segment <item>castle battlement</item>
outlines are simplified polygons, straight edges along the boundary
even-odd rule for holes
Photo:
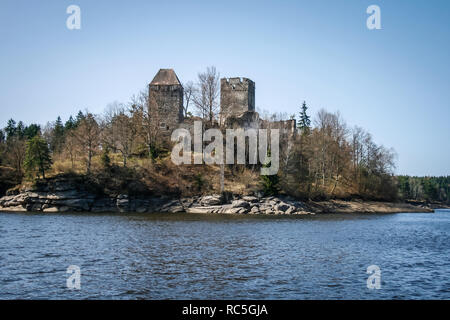
[[[240,116],[247,112],[255,112],[255,83],[251,80],[247,78],[237,77],[231,78],[221,78],[221,99],[220,103],[221,105],[220,109],[221,123],[225,123],[226,119],[231,117],[235,118]]]

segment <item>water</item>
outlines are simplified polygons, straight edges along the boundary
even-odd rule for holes
[[[0,299],[270,299],[450,299],[450,210],[431,213],[318,215],[305,217],[213,216],[178,214],[130,215],[44,214],[0,213]],[[81,291],[66,289],[67,269],[68,265],[78,265],[81,269]],[[368,290],[366,269],[370,264],[381,267],[381,290]]]

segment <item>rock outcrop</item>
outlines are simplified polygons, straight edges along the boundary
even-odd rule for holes
[[[216,194],[183,198],[177,198],[161,196],[136,196],[125,194],[106,195],[94,188],[89,189],[88,183],[71,179],[62,179],[58,178],[39,184],[32,188],[20,190],[16,188],[10,190],[0,201],[0,211],[46,212],[50,213],[79,212],[108,213],[158,213],[176,213],[180,212],[209,214],[292,215],[323,213],[384,213],[407,212],[433,212],[433,209],[426,205],[415,205],[408,203],[393,203],[389,202],[332,200],[319,202],[310,201],[306,203],[287,197],[269,197],[230,195],[221,196]]]
[[[287,214],[305,214],[310,213],[304,203],[290,199],[285,199],[273,197],[260,198],[251,196],[235,196],[226,204],[220,195],[211,195],[177,199],[161,197],[133,197],[123,194],[112,197],[97,196],[88,192],[80,190],[64,190],[60,187],[58,191],[48,191],[25,190],[17,194],[10,194],[0,199],[0,211],[47,212],[51,213],[58,212],[89,212],[100,213],[115,212],[119,213],[132,212],[142,213],[159,212],[175,213],[182,212],[216,214],[272,214],[276,215]]]

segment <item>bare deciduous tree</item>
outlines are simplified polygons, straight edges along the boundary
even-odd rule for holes
[[[25,142],[24,140],[19,138],[19,137],[14,136],[7,141],[6,148],[6,152],[7,159],[8,161],[19,174],[22,174],[23,168],[23,164],[25,157]]]
[[[70,159],[72,171],[74,169],[75,165],[75,160],[77,152],[77,140],[75,136],[75,131],[74,129],[67,131],[66,135],[64,147],[64,155],[68,157]]]
[[[99,145],[100,131],[101,133],[100,127],[97,122],[94,115],[86,111],[84,118],[80,122],[74,134],[81,148],[86,155],[86,159],[87,173],[91,172],[92,157],[93,157],[98,149]]]
[[[193,101],[198,113],[203,119],[208,120],[212,125],[215,118],[219,108],[218,99],[220,87],[219,80],[220,76],[215,67],[211,66],[212,67],[208,67],[206,71],[198,74],[198,88],[195,95],[193,97]]]
[[[188,115],[190,103],[191,103],[193,99],[196,92],[196,88],[193,82],[192,81],[188,81],[190,82],[185,83],[183,87],[184,87],[184,107],[183,105],[184,113],[184,114],[185,119]]]
[[[153,103],[155,104],[155,101],[150,101],[147,91],[143,90],[138,96],[134,96],[132,99],[129,110],[133,117],[134,122],[137,127],[137,133],[143,140],[146,146],[148,153],[149,158],[152,159],[154,155],[156,148],[157,150],[162,139],[159,139],[160,135],[159,117],[157,111],[150,108],[150,104]]]
[[[108,105],[108,110],[106,113],[106,122],[104,130],[104,141],[107,147],[114,151],[118,151],[122,155],[123,161],[123,166],[126,167],[128,159],[131,155],[135,146],[137,133],[137,128],[135,119],[136,115],[128,113],[126,109],[123,105],[116,103]]]

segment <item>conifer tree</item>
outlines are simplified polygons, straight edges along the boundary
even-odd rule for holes
[[[51,148],[53,152],[61,152],[64,141],[64,127],[61,118],[58,116],[54,126],[53,133],[51,141]]]
[[[68,120],[68,122],[67,120],[64,127],[65,131],[68,131],[72,129],[76,128],[76,123],[72,116],[70,116]]]
[[[40,136],[38,135],[27,141],[26,147],[26,151],[24,165],[26,174],[30,177],[37,175],[38,178],[40,173],[45,180],[45,171],[49,170],[52,164],[52,160],[50,155],[50,151],[47,142]]]
[[[8,119],[7,125],[5,129],[5,132],[8,140],[9,139],[16,135],[16,121],[12,119],[10,119],[9,121]]]
[[[305,101],[304,101],[301,108],[299,124],[299,128],[303,134],[308,134],[310,130],[311,124],[310,116],[307,114],[307,110],[308,108]]]
[[[85,119],[85,116],[81,110],[80,110],[77,115],[76,118],[75,122],[75,126],[78,127],[78,126],[81,122],[81,121]]]

